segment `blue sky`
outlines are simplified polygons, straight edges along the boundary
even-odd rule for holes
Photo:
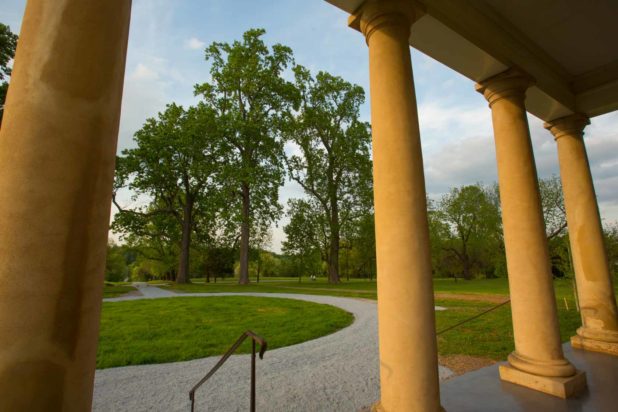
[[[188,105],[196,101],[193,95],[193,86],[208,80],[208,67],[203,57],[203,48],[214,41],[230,42],[241,37],[248,28],[266,28],[266,43],[282,43],[292,48],[297,62],[315,71],[324,70],[363,86],[368,94],[368,53],[363,36],[346,25],[347,15],[323,0],[133,0],[133,6],[118,150],[132,146],[132,134],[140,128],[146,118],[153,116],[171,102]],[[484,98],[474,91],[474,83],[414,49],[412,55],[428,192],[431,197],[437,198],[451,187],[479,182],[491,183],[497,180],[490,111]],[[610,222],[618,219],[618,112],[594,118],[586,130],[586,139],[602,217]],[[558,174],[557,154],[554,140],[538,118],[529,116],[532,138],[540,178]],[[11,26],[14,33],[19,31],[26,0],[3,0],[0,12],[0,21]],[[288,198],[302,196],[302,190],[289,182],[281,191],[280,201],[285,204]],[[272,248],[279,251],[283,221],[273,231]],[[361,110],[364,120],[370,121],[368,101]],[[125,194],[125,203],[130,203],[129,196]]]

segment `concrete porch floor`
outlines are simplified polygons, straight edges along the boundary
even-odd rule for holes
[[[441,398],[443,407],[449,412],[470,411],[478,412],[487,411],[495,412],[504,411],[550,411],[554,412],[569,411],[586,411],[603,412],[618,411],[618,357],[575,349],[568,344],[564,344],[565,355],[574,365],[578,369],[586,372],[588,386],[587,390],[575,398],[565,400],[538,392],[513,384],[500,381],[498,373],[498,363],[441,383]]]

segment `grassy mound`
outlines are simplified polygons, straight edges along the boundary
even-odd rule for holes
[[[216,355],[222,355],[244,331],[249,329],[266,339],[269,349],[292,345],[332,333],[352,323],[353,315],[333,306],[288,299],[236,296],[220,297],[185,297],[103,303],[97,362],[97,368],[182,361]],[[249,353],[251,346],[247,340],[236,353]]]

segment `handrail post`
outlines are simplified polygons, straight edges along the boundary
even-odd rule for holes
[[[256,370],[256,342],[252,337],[252,345],[251,368],[251,398],[250,411],[255,412],[255,406],[256,390],[255,386]]]
[[[267,342],[262,338],[249,330],[242,334],[238,340],[232,346],[222,357],[212,369],[193,387],[189,393],[191,404],[191,412],[194,412],[195,396],[196,390],[204,384],[242,344],[247,337],[250,337],[252,341],[251,368],[251,387],[250,410],[251,412],[255,412],[256,386],[255,388],[256,372],[256,342],[260,344],[260,348],[259,355],[261,360],[267,348]]]

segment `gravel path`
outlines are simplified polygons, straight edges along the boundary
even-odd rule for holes
[[[377,314],[375,302],[356,299],[328,296],[268,293],[243,293],[242,295],[287,298],[334,305],[354,314],[355,320],[352,325],[333,334],[299,344],[266,352],[264,359],[257,361],[257,410],[262,411],[356,411],[375,402],[379,397],[379,368],[377,334]],[[219,360],[219,356],[183,362],[122,367],[96,371],[93,411],[188,411],[190,407],[188,391]],[[246,411],[249,405],[250,355],[233,355],[226,363],[196,394],[196,411]],[[205,297],[239,295],[239,293],[220,293],[212,294],[198,293],[176,294],[153,286],[137,285],[143,296],[132,296],[108,299],[104,301],[114,301],[181,296],[200,296]],[[440,366],[440,378],[445,379],[453,375],[450,370]]]

